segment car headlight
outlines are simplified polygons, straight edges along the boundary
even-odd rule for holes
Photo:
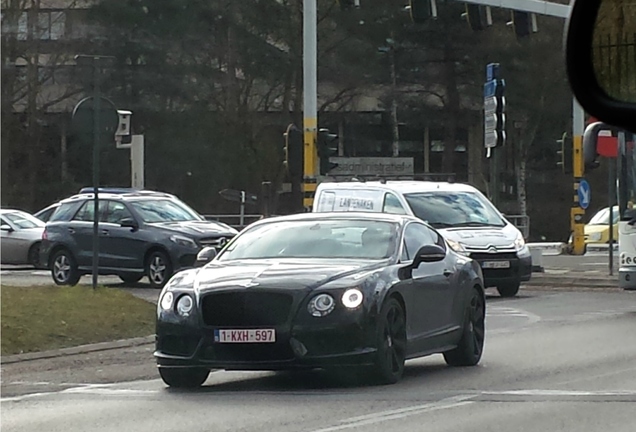
[[[363,299],[363,295],[361,291],[357,289],[349,289],[343,294],[342,298],[342,302],[344,306],[350,309],[356,308],[362,304]]]
[[[184,317],[188,317],[193,309],[194,301],[190,295],[185,294],[181,296],[178,300],[176,305],[176,309],[178,314]]]
[[[172,292],[168,291],[163,295],[163,296],[160,303],[162,309],[166,310],[170,310],[172,308],[173,302],[174,297]]]
[[[323,293],[318,295],[311,299],[308,305],[308,311],[312,316],[317,317],[322,317],[327,315],[332,312],[335,307],[335,300],[331,295]]]
[[[592,233],[588,235],[588,240],[594,242],[596,242],[601,241],[602,237],[602,233],[600,232],[595,232],[597,233]]]
[[[171,237],[170,235],[170,240],[179,245],[187,247],[197,248],[198,246],[196,242],[192,239],[191,238],[179,235],[172,235]]]
[[[525,241],[523,237],[524,236],[519,236],[515,239],[514,246],[517,251],[522,250],[525,245]]]
[[[459,242],[450,239],[446,239],[447,242],[451,249],[455,252],[464,255],[468,255],[467,251],[464,248]]]

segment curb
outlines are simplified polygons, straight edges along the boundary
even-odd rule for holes
[[[155,342],[155,334],[148,336],[114,341],[83,345],[46,351],[36,352],[3,356],[0,360],[1,365],[28,361],[54,358],[87,353],[94,352],[152,344]]]
[[[526,286],[537,286],[566,287],[604,288],[618,288],[618,278],[609,279],[609,275],[607,278],[600,278],[578,277],[570,275],[566,276],[559,276],[545,275],[545,273],[540,276],[533,274],[532,279],[529,281],[521,283]]]

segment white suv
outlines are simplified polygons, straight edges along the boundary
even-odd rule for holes
[[[521,282],[530,280],[532,268],[532,260],[530,252],[519,229],[509,222],[483,194],[474,187],[464,184],[437,182],[411,181],[353,182],[324,182],[318,185],[314,201],[313,212],[332,212],[363,211],[413,215],[423,220],[436,229],[445,237],[451,248],[472,258],[479,262],[483,271],[486,287],[495,287],[503,298],[517,295]]]

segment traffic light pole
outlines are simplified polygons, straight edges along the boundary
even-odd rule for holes
[[[317,184],[317,151],[316,147],[317,133],[317,29],[317,11],[316,0],[303,0],[303,82],[304,116],[303,120],[304,144],[303,197],[303,206],[307,209],[313,205],[313,199]]]
[[[573,99],[573,137],[572,141],[573,149],[572,155],[573,159],[573,175],[574,179],[573,188],[573,201],[570,220],[573,242],[571,253],[574,255],[584,255],[585,251],[584,228],[584,219],[585,211],[580,205],[578,197],[578,190],[584,175],[584,168],[583,145],[582,147],[584,128],[584,111],[576,99]]]

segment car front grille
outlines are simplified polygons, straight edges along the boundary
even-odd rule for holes
[[[204,323],[208,326],[271,326],[280,325],[286,322],[289,316],[293,300],[292,296],[286,293],[249,291],[214,293],[205,295],[202,300],[202,314]]]
[[[262,344],[223,344],[217,343],[203,350],[203,355],[204,359],[212,361],[235,362],[254,362],[283,361],[293,359],[294,355],[289,343],[281,342]]]
[[[518,255],[514,252],[496,253],[482,253],[477,252],[473,253],[470,253],[470,258],[479,261],[487,261],[506,260],[513,261],[518,259]]]
[[[221,248],[233,238],[230,236],[224,236],[222,237],[213,237],[203,238],[199,240],[199,244],[203,247],[213,247],[217,249]]]

